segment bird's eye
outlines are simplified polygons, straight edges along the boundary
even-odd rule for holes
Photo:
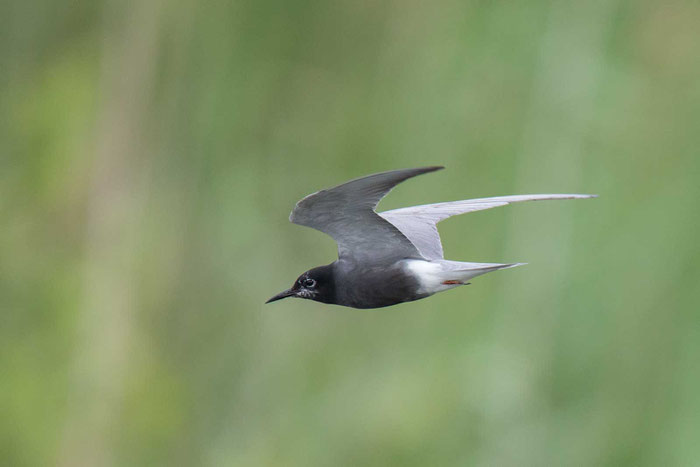
[[[314,279],[306,278],[308,279],[304,279],[302,284],[303,284],[304,287],[311,288],[315,286],[316,285],[316,281]]]

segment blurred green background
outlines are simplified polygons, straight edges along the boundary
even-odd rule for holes
[[[700,182],[700,3],[691,0],[497,1],[196,1],[4,0],[0,8],[0,464],[8,466],[359,466],[700,465],[700,249],[698,245]],[[286,221],[293,204],[306,194],[374,171],[444,163],[448,170],[406,182],[382,202],[381,209],[474,197],[543,192],[597,192],[597,200],[523,204],[454,218],[440,225],[448,259],[495,262],[526,261],[528,266],[480,277],[470,286],[405,305],[374,311],[357,311],[295,299],[264,306],[264,299],[289,286],[302,271],[336,258],[332,239]]]

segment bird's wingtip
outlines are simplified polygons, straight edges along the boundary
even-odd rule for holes
[[[427,166],[421,167],[415,170],[419,170],[423,173],[428,173],[445,169],[445,166],[441,165],[434,165],[430,166]]]

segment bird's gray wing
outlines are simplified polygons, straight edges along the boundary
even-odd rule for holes
[[[396,185],[407,179],[421,174],[435,171],[444,168],[438,166],[398,170],[375,174],[353,180],[335,187],[317,192],[307,196],[297,203],[290,216],[290,222],[314,228],[331,236],[338,245],[338,254],[340,259],[350,259],[372,263],[383,259],[422,258],[415,245],[395,226],[377,214],[374,210],[379,201]]]
[[[577,194],[534,194],[530,195],[520,195],[485,198],[432,204],[402,208],[384,212],[378,214],[395,226],[417,247],[423,257],[427,259],[443,259],[443,250],[436,224],[441,221],[452,216],[507,205],[514,202],[546,200],[590,198],[597,195]]]

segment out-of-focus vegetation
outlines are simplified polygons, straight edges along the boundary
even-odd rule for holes
[[[696,465],[700,462],[700,250],[698,246],[700,183],[700,3],[689,0],[522,2],[477,1],[391,2],[254,0],[218,2],[6,0],[0,5],[0,465],[141,466],[479,465],[488,466],[601,465],[621,466]],[[527,261],[529,266],[479,277],[472,285],[422,301],[377,311],[358,311],[292,299],[264,307],[263,300],[289,285],[302,270],[334,260],[335,244],[323,234],[287,223],[287,214],[298,199],[315,190],[375,171],[443,163],[449,170],[410,181],[393,192],[382,208],[474,197],[540,192],[598,192],[597,200],[528,204],[467,215],[440,224],[447,258],[477,261]]]

